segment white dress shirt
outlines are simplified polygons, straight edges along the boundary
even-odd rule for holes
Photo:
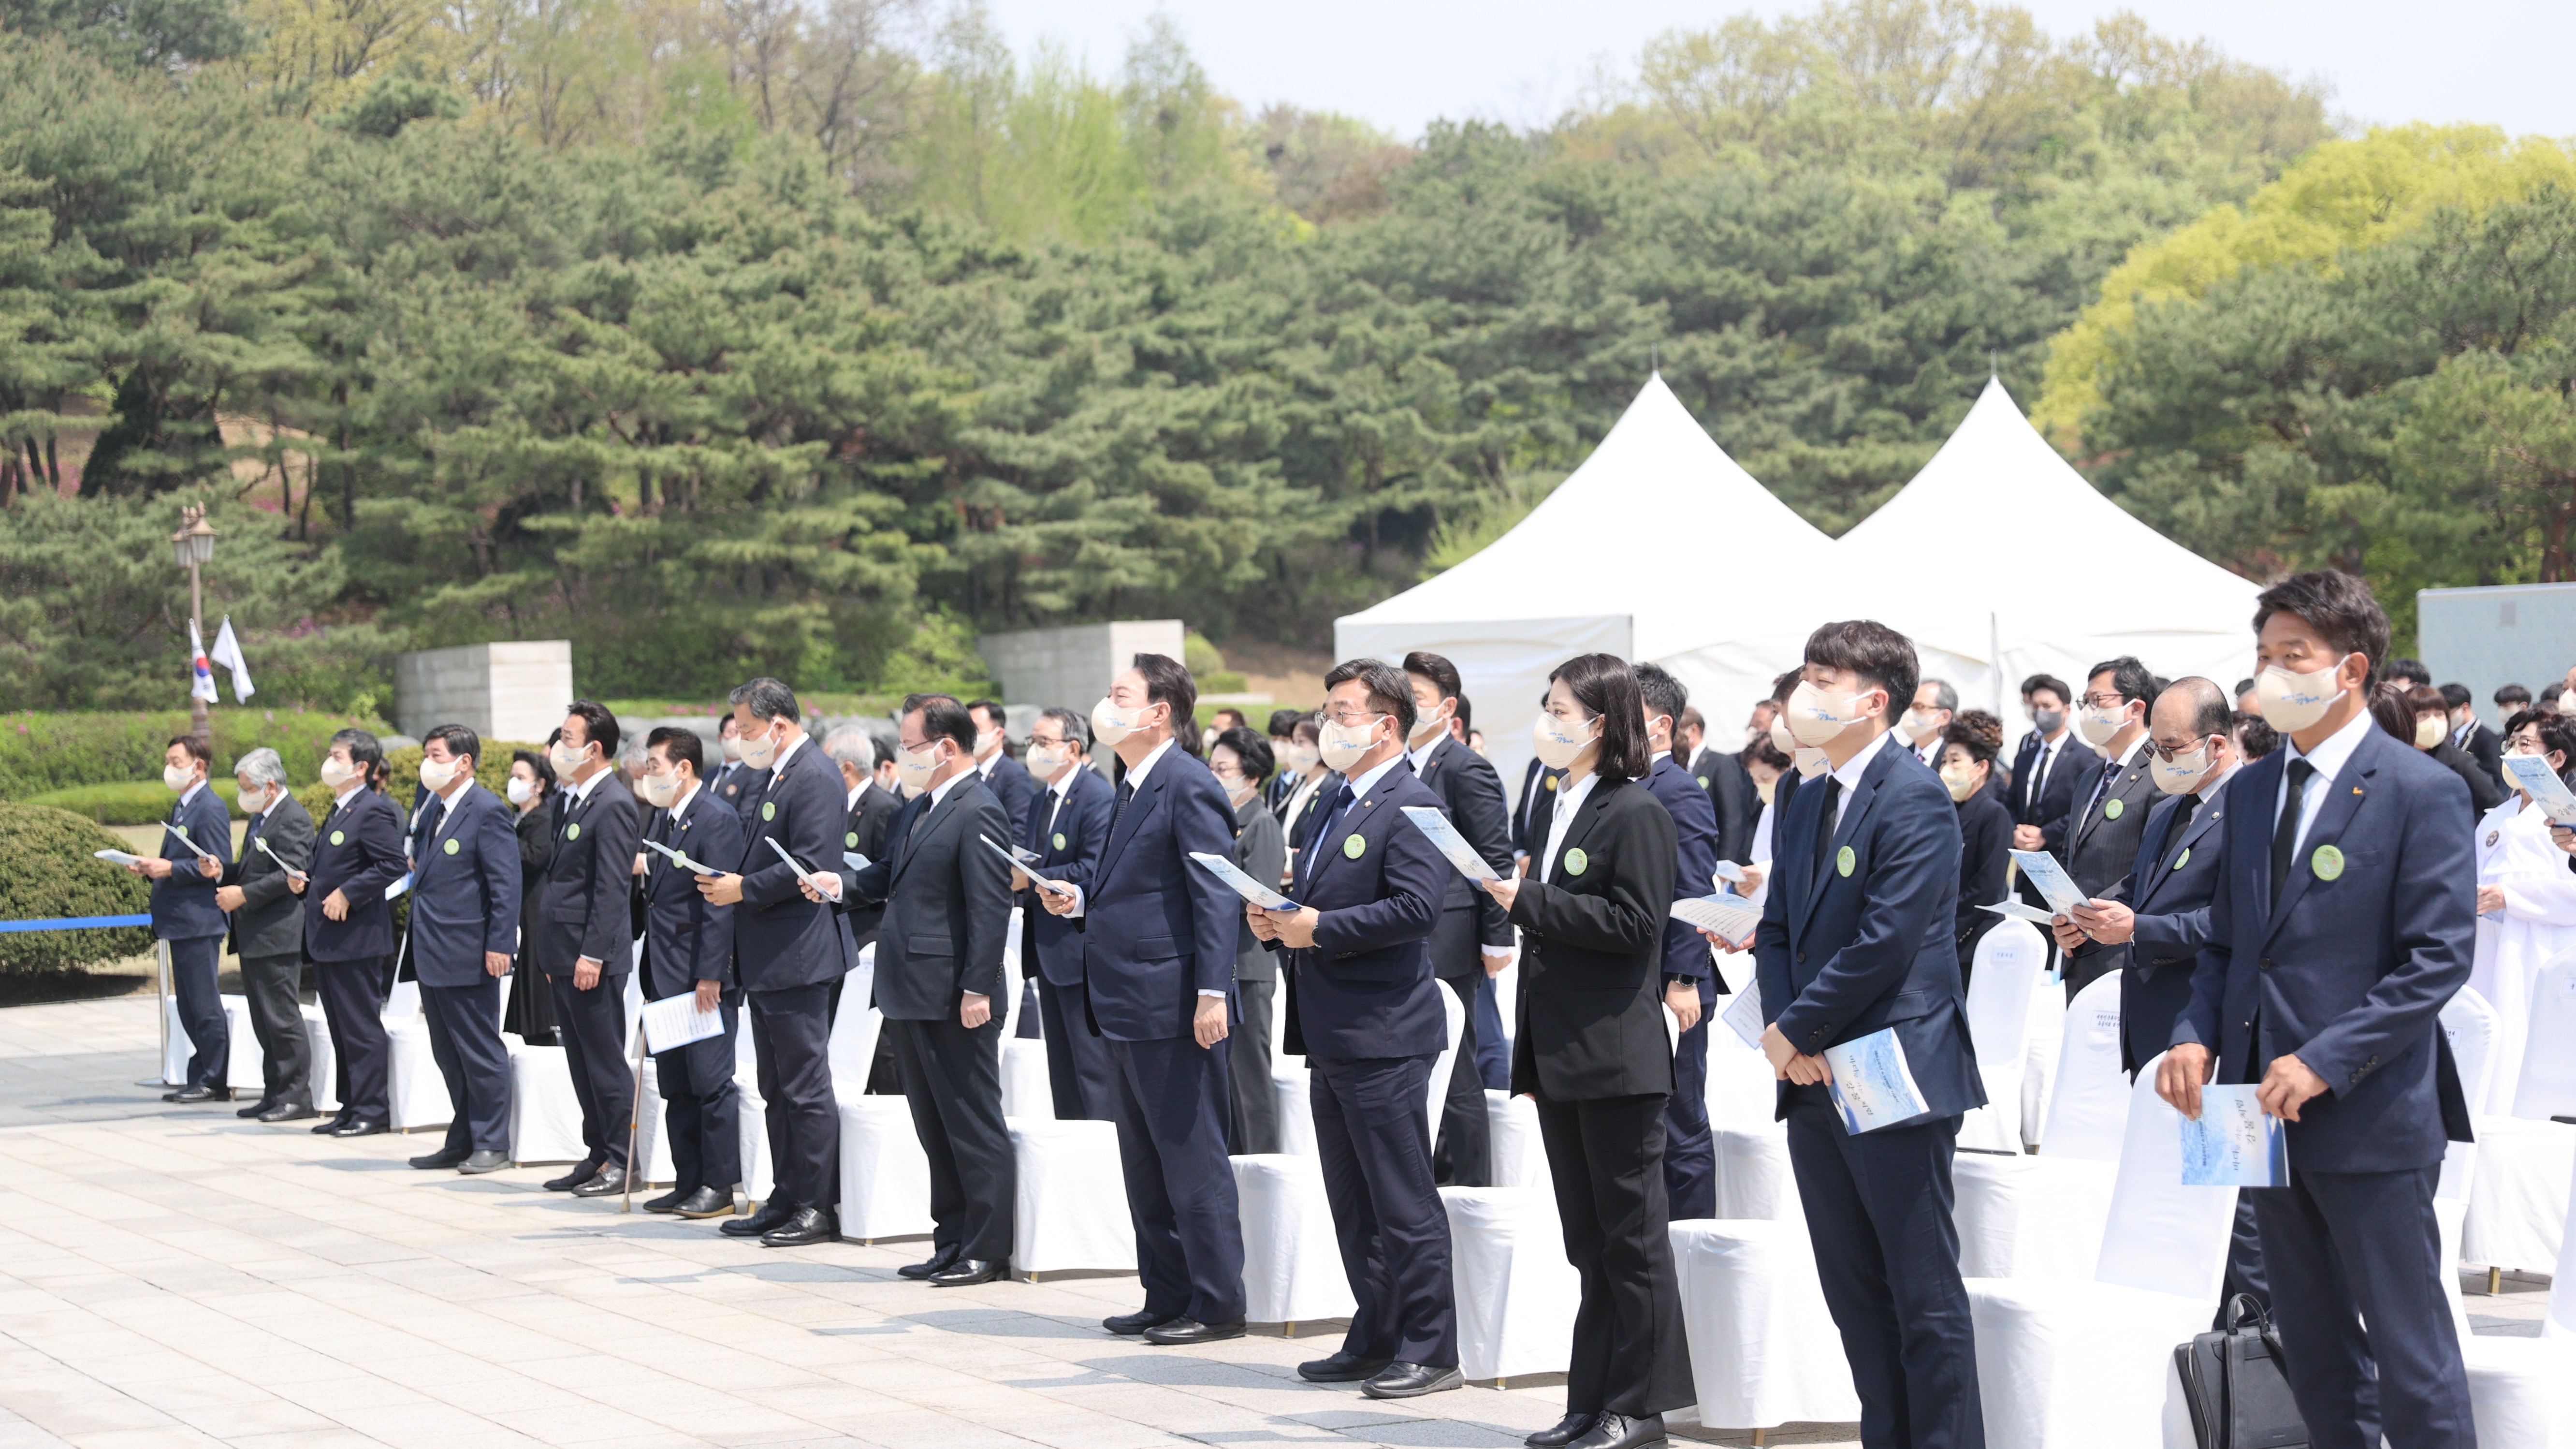
[[[1840,821],[1862,776],[1877,753],[1885,747],[1893,732],[1887,731],[1880,734],[1845,763],[1831,772],[1831,777],[1840,783],[1842,789],[1836,794],[1834,819],[1829,823],[1828,835],[1838,831]]]
[[[1173,747],[1175,740],[1167,738],[1135,765],[1128,768],[1121,783],[1127,787],[1130,798],[1140,789],[1143,779]],[[1076,885],[1070,915],[1078,917],[1087,913],[1087,889]]]
[[[1561,784],[1556,793],[1548,842],[1549,848],[1541,863],[1539,878],[1543,883],[1551,881],[1555,865],[1562,854],[1566,828],[1599,779],[1599,773],[1597,769],[1585,774],[1579,782],[1569,786]]]
[[[2353,719],[2319,744],[2314,753],[2303,753],[2285,731],[2283,739],[2289,761],[2306,760],[2316,770],[2303,787],[2300,815],[2293,844],[2293,855],[2301,848],[2334,780],[2350,760],[2359,743],[2377,726],[2367,709],[2357,711]],[[2289,777],[2287,765],[2278,784],[2272,812],[2275,832],[2288,795]]]

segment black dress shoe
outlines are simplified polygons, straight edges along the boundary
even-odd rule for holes
[[[1528,1435],[1523,1442],[1535,1449],[1559,1449],[1588,1431],[1600,1416],[1597,1412],[1568,1413],[1556,1426]]]
[[[320,1121],[309,1130],[316,1135],[331,1135],[352,1119],[348,1112],[341,1112]]]
[[[1123,1336],[1134,1336],[1179,1318],[1177,1314],[1158,1314],[1146,1309],[1137,1313],[1113,1316],[1102,1320],[1103,1329],[1113,1334]]]
[[[794,1216],[795,1206],[781,1197],[772,1196],[756,1211],[747,1216],[734,1218],[721,1224],[718,1231],[726,1236],[743,1237],[759,1237],[787,1223]]]
[[[354,1119],[334,1129],[329,1135],[338,1138],[350,1138],[383,1134],[391,1130],[387,1123],[362,1119]]]
[[[626,1170],[612,1167],[603,1167],[592,1178],[571,1189],[572,1195],[578,1198],[594,1198],[621,1193],[628,1189],[630,1175]]]
[[[1297,1371],[1302,1378],[1312,1382],[1327,1383],[1350,1382],[1372,1379],[1389,1368],[1394,1362],[1388,1358],[1373,1359],[1356,1356],[1344,1351],[1338,1351],[1324,1358],[1299,1365]]]
[[[975,1260],[961,1257],[951,1265],[925,1280],[932,1288],[971,1286],[1005,1280],[1009,1275],[1008,1260]]]
[[[761,1236],[760,1241],[763,1246],[773,1248],[798,1247],[835,1242],[839,1237],[836,1213],[808,1206],[797,1210],[785,1223]]]
[[[675,1188],[671,1191],[647,1200],[639,1205],[646,1211],[654,1213],[667,1214],[674,1212],[679,1204],[689,1197],[691,1190]]]
[[[1246,1323],[1241,1318],[1220,1324],[1206,1324],[1184,1317],[1145,1331],[1142,1336],[1146,1342],[1163,1346],[1189,1346],[1243,1337]]]
[[[541,1186],[546,1191],[570,1192],[592,1179],[605,1167],[604,1162],[585,1161],[577,1164],[563,1175],[544,1181]]]
[[[506,1153],[498,1150],[483,1150],[472,1153],[457,1165],[457,1171],[464,1175],[479,1175],[501,1170],[510,1164]]]
[[[298,1102],[281,1102],[272,1104],[258,1114],[257,1120],[263,1123],[275,1123],[314,1119],[318,1114],[310,1104]]]
[[[417,1170],[443,1170],[452,1169],[462,1164],[470,1154],[468,1150],[443,1148],[435,1152],[408,1158],[408,1166]]]
[[[165,1101],[183,1104],[193,1104],[211,1101],[228,1101],[232,1098],[229,1088],[198,1085],[190,1085],[165,1096]]]
[[[271,1109],[274,1104],[270,1098],[264,1096],[251,1104],[237,1110],[236,1116],[245,1119],[253,1119],[258,1118]]]
[[[961,1245],[936,1246],[930,1258],[922,1262],[898,1267],[897,1272],[900,1277],[917,1281],[925,1280],[955,1264],[960,1256],[962,1249]]]
[[[731,1191],[720,1191],[712,1187],[699,1187],[670,1210],[683,1219],[701,1219],[733,1215],[737,1211]]]
[[[1605,1411],[1599,1415],[1592,1428],[1568,1443],[1567,1449],[1643,1449],[1647,1446],[1667,1444],[1667,1435],[1661,1415],[1629,1416]]]
[[[1464,1387],[1463,1371],[1457,1366],[1440,1367],[1398,1362],[1390,1364],[1385,1370],[1362,1384],[1362,1394],[1373,1399],[1404,1399]]]

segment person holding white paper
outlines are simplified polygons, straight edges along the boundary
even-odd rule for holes
[[[451,723],[426,731],[418,777],[425,792],[413,854],[414,889],[407,923],[408,953],[416,975],[433,1054],[451,1102],[451,1122],[439,1149],[409,1159],[415,1170],[453,1170],[472,1175],[496,1171],[508,1164],[511,1083],[509,1057],[499,1032],[501,978],[509,974],[520,927],[520,858],[509,805],[474,781],[483,748],[478,733]]]
[[[2489,1097],[2472,1109],[2483,1114],[2510,1115],[2527,1040],[2531,994],[2543,964],[2576,943],[2576,875],[2569,874],[2552,842],[2548,818],[2507,769],[2500,777],[2514,791],[2479,820],[2475,830],[2478,923],[2470,985],[2494,1006],[2499,1019]],[[2505,755],[2540,757],[2563,776],[2576,756],[2576,719],[2526,709],[2506,721]]]
[[[227,921],[217,903],[218,881],[232,857],[229,809],[208,784],[211,750],[204,737],[183,734],[166,745],[163,781],[177,797],[159,838],[157,853],[126,868],[151,880],[150,907],[153,936],[167,944],[180,1021],[193,1047],[185,1081],[163,1096],[164,1101],[187,1103],[228,1100],[229,1026],[217,988],[217,968]],[[212,857],[211,872],[202,862]]]
[[[270,1123],[314,1119],[310,1043],[299,1001],[304,939],[304,904],[290,887],[290,876],[305,870],[316,837],[311,816],[289,791],[283,762],[274,749],[262,747],[243,754],[236,763],[237,802],[247,816],[243,846],[235,862],[222,870],[215,900],[230,920],[232,949],[238,960],[251,1026],[262,1050],[263,1090],[260,1099],[236,1113]]]
[[[662,1098],[675,1178],[673,1190],[642,1203],[645,1210],[694,1219],[730,1216],[736,1211],[734,1190],[740,1180],[739,1095],[735,1080],[740,992],[734,958],[734,905],[711,902],[697,890],[693,873],[657,851],[650,853],[638,888],[644,905],[643,991],[648,1002],[688,995],[696,1011],[720,1013],[722,1033],[655,1053],[657,1087]],[[733,862],[743,855],[743,827],[739,812],[702,785],[705,743],[685,727],[656,727],[646,737],[646,765],[637,785],[648,810],[642,837],[700,862]]]
[[[1023,951],[1037,983],[1039,1025],[1044,1039],[1054,1114],[1058,1120],[1111,1120],[1117,1078],[1104,1040],[1089,1027],[1085,996],[1083,938],[1075,923],[1046,910],[1025,869],[1015,869],[1012,882],[1023,910]],[[1051,706],[1032,724],[1025,749],[1026,765],[1039,785],[1019,843],[1039,854],[1034,866],[1039,875],[1076,888],[1089,883],[1106,845],[1113,811],[1113,786],[1088,763],[1091,741],[1087,722],[1073,710]]]
[[[1955,941],[1962,839],[1950,795],[1930,768],[1889,738],[1896,711],[1917,689],[1917,653],[1905,635],[1867,620],[1825,624],[1806,641],[1804,676],[1784,714],[1800,745],[1823,750],[1831,769],[1800,790],[1779,826],[1771,890],[1755,943],[1757,981],[1767,1015],[1761,1046],[1783,1081],[1779,1108],[1826,1302],[1840,1332],[1862,1409],[1861,1440],[1871,1448],[1980,1449],[1985,1438],[1969,1300],[1959,1272],[1952,1164],[1962,1115],[1987,1100],[1972,1053]],[[1824,1051],[1890,1032],[1923,1113],[1853,1133],[1833,1099]]]

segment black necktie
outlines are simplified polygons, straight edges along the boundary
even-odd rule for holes
[[[2276,906],[2290,869],[2297,841],[2304,789],[2316,768],[2304,758],[2290,761],[2287,768],[2287,787],[2272,844],[2270,894],[2272,904]]]
[[[2121,767],[2117,761],[2105,761],[2094,793],[2086,808],[2086,815],[2094,813],[2106,798]]]
[[[424,807],[419,838],[423,847],[415,852],[415,856],[425,856],[427,843],[434,841],[445,810],[445,800],[433,795]]]
[[[1132,779],[1122,779],[1116,788],[1113,807],[1112,830],[1113,835],[1123,814],[1134,794],[1134,784]]]
[[[1837,776],[1828,774],[1825,778],[1823,805],[1817,829],[1815,860],[1816,879],[1821,883],[1832,854],[1832,843],[1838,824],[1837,809],[1843,785]]]

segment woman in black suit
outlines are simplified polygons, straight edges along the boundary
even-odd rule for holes
[[[535,968],[525,943],[532,938],[536,901],[551,860],[555,838],[550,807],[557,781],[553,770],[541,751],[515,750],[508,788],[510,801],[517,812],[515,827],[522,869],[521,947],[514,964],[502,1030],[517,1034],[527,1045],[555,1045],[557,1024],[551,993]]]
[[[1627,663],[1613,656],[1590,653],[1556,669],[1534,735],[1540,760],[1567,770],[1544,821],[1531,822],[1535,846],[1525,876],[1488,886],[1521,932],[1522,954],[1510,1087],[1535,1099],[1568,1254],[1583,1282],[1561,1423],[1526,1440],[1541,1448],[1627,1449],[1664,1440],[1662,1413],[1695,1401],[1668,1233],[1663,1165],[1665,1105],[1675,1083],[1663,998],[1663,936],[1678,865],[1673,817],[1636,781],[1653,767],[1639,688]]]
[[[2002,741],[2002,722],[1989,712],[1963,711],[1944,730],[1939,775],[1956,805],[1965,848],[1962,857],[1962,881],[1956,917],[1956,942],[1963,985],[1968,978],[1976,945],[2001,917],[1980,907],[2007,899],[2007,873],[2014,821],[2005,797],[2009,791],[2009,771],[1998,759]]]

